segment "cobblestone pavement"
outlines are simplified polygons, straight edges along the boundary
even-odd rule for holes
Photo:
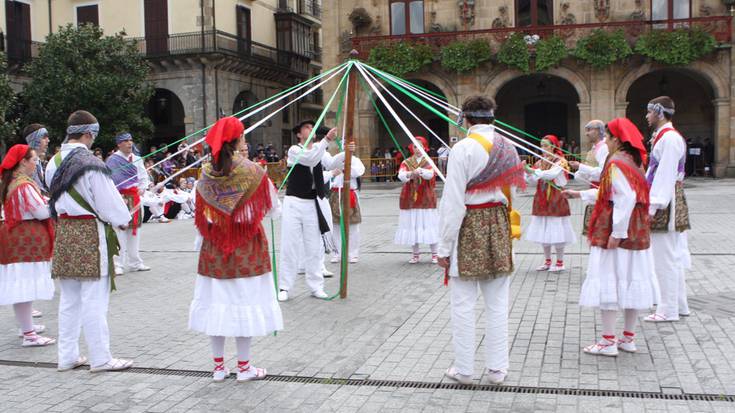
[[[0,311],[0,405],[3,411],[222,411],[227,410],[322,411],[735,411],[735,362],[732,357],[735,328],[735,281],[726,268],[735,268],[735,250],[731,233],[735,228],[735,181],[692,180],[686,184],[694,230],[688,235],[694,262],[687,283],[693,315],[677,323],[642,324],[638,336],[639,353],[607,358],[585,355],[580,350],[599,336],[598,314],[577,305],[587,257],[585,241],[570,247],[566,259],[569,271],[555,275],[533,271],[542,258],[538,246],[516,242],[517,272],[512,281],[510,319],[511,362],[509,375],[502,389],[487,387],[482,376],[476,378],[477,389],[467,390],[446,385],[441,373],[453,363],[447,290],[442,284],[442,273],[428,262],[428,253],[419,265],[407,265],[408,250],[391,244],[397,218],[398,188],[367,188],[362,192],[363,212],[361,261],[350,269],[348,299],[326,302],[310,298],[300,278],[291,301],[282,304],[286,330],[254,341],[252,363],[267,368],[275,380],[256,383],[211,383],[206,373],[212,368],[207,337],[187,331],[188,306],[193,293],[195,258],[192,221],[145,225],[142,231],[143,258],[154,271],[124,275],[117,279],[118,291],[112,294],[109,316],[114,356],[135,358],[136,367],[152,369],[123,373],[93,375],[84,370],[58,374],[48,363],[56,362],[56,347],[21,349],[11,307]],[[35,304],[51,337],[57,330],[57,299]],[[484,323],[478,323],[476,372],[482,372]],[[514,203],[527,217],[532,198],[528,192]],[[582,206],[572,205],[575,228],[581,227]],[[234,343],[227,341],[228,365],[234,365]],[[327,291],[337,291],[339,280],[327,280]],[[34,366],[11,362],[39,362]],[[483,320],[480,305],[476,315]]]

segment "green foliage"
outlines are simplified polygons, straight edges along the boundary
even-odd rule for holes
[[[17,119],[11,119],[11,110],[15,103],[15,95],[9,84],[9,80],[7,74],[7,63],[5,53],[0,52],[0,145],[9,146],[12,142],[17,126]]]
[[[632,51],[625,38],[624,32],[621,29],[614,32],[609,32],[602,29],[596,29],[589,35],[579,40],[575,48],[572,52],[573,56],[597,69],[605,68],[631,55]]]
[[[553,36],[547,39],[542,39],[537,42],[536,46],[535,69],[538,71],[543,71],[549,69],[558,65],[562,60],[568,56],[569,52],[565,44],[564,40],[557,36]]]
[[[716,46],[716,41],[714,37],[708,33],[700,29],[680,29],[672,31],[658,30],[654,30],[642,35],[635,44],[635,51],[641,55],[649,57],[658,62],[670,65],[686,65],[713,51]]]
[[[455,42],[441,49],[441,63],[444,68],[448,70],[460,73],[468,72],[480,66],[481,63],[490,60],[492,54],[490,46],[485,40],[475,40],[468,42]]]
[[[134,43],[126,40],[121,35],[104,36],[102,30],[92,25],[84,25],[78,28],[70,24],[47,37],[45,44],[41,46],[38,58],[34,59],[27,69],[32,80],[24,91],[24,99],[28,108],[23,119],[25,123],[37,122],[45,124],[49,130],[52,141],[57,144],[64,139],[68,115],[78,109],[88,110],[98,118],[100,125],[100,133],[95,144],[109,149],[114,143],[114,135],[121,130],[129,130],[137,140],[146,140],[154,129],[151,121],[144,117],[144,108],[154,90],[147,82],[148,68]]]
[[[522,33],[514,33],[502,44],[497,55],[498,61],[512,68],[515,68],[525,73],[528,73],[530,69],[530,54]]]
[[[368,59],[368,64],[397,76],[401,77],[408,73],[415,72],[427,65],[433,63],[433,52],[430,46],[423,44],[415,44],[407,42],[399,42],[394,44],[384,44],[373,48],[370,52]]]

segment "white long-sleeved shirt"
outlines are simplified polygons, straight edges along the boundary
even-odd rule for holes
[[[404,161],[401,163],[398,174],[399,181],[406,183],[411,179],[409,175],[412,172]],[[429,180],[433,178],[436,172],[431,168],[422,167],[417,169],[420,177],[425,180]],[[420,154],[417,159],[419,163],[425,158]]]
[[[93,212],[102,220],[116,227],[126,225],[130,222],[131,216],[125,203],[110,177],[95,171],[87,171],[79,178],[73,187],[95,211],[87,211],[77,203],[68,193],[63,193],[56,203],[55,207],[58,214],[66,214],[70,216],[77,216],[88,215]],[[89,149],[83,144],[79,143],[67,143],[62,145],[61,150],[62,161],[73,150],[77,148]],[[46,180],[50,188],[52,184],[57,167],[53,157],[48,163],[46,170]]]
[[[602,171],[609,152],[607,145],[603,139],[594,146],[592,150],[594,151],[594,156],[597,166],[593,166],[580,163],[579,168],[575,176],[585,181],[592,182],[599,182]]]
[[[508,200],[500,189],[470,193],[466,191],[468,183],[482,172],[486,166],[489,159],[489,154],[482,145],[473,139],[465,138],[455,144],[449,154],[448,168],[442,196],[439,206],[440,222],[439,221],[440,236],[438,255],[442,257],[450,257],[455,249],[462,223],[466,213],[466,205],[473,205],[494,202],[500,202],[507,205]],[[468,134],[479,134],[492,143],[494,138],[494,127],[490,125],[475,125],[469,129]]]
[[[17,190],[22,191],[19,198],[22,215],[22,220],[44,220],[50,218],[50,211],[48,205],[43,197],[34,189],[28,185],[25,185]],[[32,200],[31,206],[30,210],[26,210],[25,200],[27,199]]]
[[[334,169],[335,160],[338,157],[334,157],[326,151],[330,142],[326,139],[322,139],[322,140],[312,145],[311,149],[305,149],[302,144],[292,145],[288,151],[288,155],[287,166],[290,167],[297,163],[309,167],[313,175],[313,168],[321,162],[323,169],[328,170]]]
[[[616,166],[610,165],[611,172],[612,193],[610,198],[613,204],[612,227],[612,231],[611,235],[615,238],[624,239],[628,238],[628,229],[633,210],[636,204],[636,194],[633,190],[624,174]],[[580,192],[581,198],[583,202],[592,204],[596,202],[599,191],[598,189],[590,189]]]
[[[658,161],[658,166],[654,175],[650,190],[650,205],[649,214],[654,215],[657,209],[665,209],[674,200],[675,192],[675,186],[678,181],[683,181],[684,177],[683,173],[679,172],[679,162],[684,157],[686,150],[686,144],[680,134],[674,130],[665,133],[653,147],[651,151],[651,157]],[[674,128],[670,122],[657,129],[653,135],[654,140],[662,129],[667,128]]]
[[[526,173],[526,180],[528,184],[535,185],[539,180],[550,181],[554,183],[557,187],[564,188],[568,182],[564,169],[560,165],[556,164],[547,170],[543,170],[536,168],[532,169],[532,173]],[[540,161],[546,163],[546,160]]]
[[[132,153],[130,155],[126,155],[119,150],[114,153],[114,154],[126,159],[130,162],[136,167],[138,182],[137,186],[142,194],[146,190],[151,182],[148,172],[145,168],[144,164],[140,157]],[[123,189],[128,188],[132,186],[131,181],[125,183],[120,185],[117,189]]]
[[[365,167],[361,160],[357,156],[352,156],[350,176],[350,189],[357,189],[357,178],[361,177],[365,172]],[[334,156],[334,169],[344,170],[345,165],[344,158],[344,151]],[[339,175],[333,177],[331,181],[331,188],[342,188],[344,181],[344,174],[340,173]]]

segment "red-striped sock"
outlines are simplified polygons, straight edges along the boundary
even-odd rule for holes
[[[635,335],[635,333],[628,331],[623,331],[623,335],[627,338],[628,338],[632,339]]]
[[[551,266],[552,261],[549,257],[549,259],[545,259],[544,265],[549,266]]]
[[[603,339],[604,339],[610,342],[614,342],[615,340],[615,335],[602,335]]]
[[[250,366],[249,364],[249,360],[245,360],[247,361],[238,361],[238,369],[241,371],[245,371],[249,370]]]
[[[563,260],[558,260],[557,258],[556,265],[558,267],[562,267],[563,265]]]
[[[215,365],[215,370],[220,370],[224,368],[224,358],[222,357],[215,357],[213,358]]]

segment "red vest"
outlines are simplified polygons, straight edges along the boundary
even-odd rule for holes
[[[543,180],[539,180],[533,202],[532,211],[532,216],[562,217],[571,215],[569,204],[567,199],[563,197],[562,192],[550,183]],[[551,169],[551,165],[547,162],[537,161],[534,167],[545,170]]]
[[[400,196],[400,202],[399,206],[401,210],[416,209],[435,209],[437,206],[437,199],[435,191],[436,181],[435,175],[429,181],[422,178],[410,180],[404,184]],[[404,161],[402,166],[411,171],[428,166],[424,163],[420,165],[415,162],[413,156]]]
[[[229,279],[256,276],[271,272],[271,264],[268,246],[268,241],[263,228],[259,223],[258,232],[245,244],[235,249],[232,253],[227,255],[211,241],[206,239],[203,242],[199,257],[198,268],[198,274],[219,279]]]
[[[609,238],[612,232],[612,226],[613,204],[611,200],[612,196],[612,178],[611,165],[615,165],[623,174],[636,194],[636,203],[632,213],[628,227],[628,237],[620,242],[620,248],[631,250],[644,250],[650,248],[650,219],[648,211],[649,207],[649,189],[642,170],[634,165],[625,155],[616,154],[610,157],[602,173],[600,186],[597,199],[589,225],[588,236],[591,245],[605,249]]]

